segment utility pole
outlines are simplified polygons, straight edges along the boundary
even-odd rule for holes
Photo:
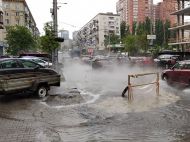
[[[57,0],[53,0],[53,20],[54,34],[55,38],[59,37],[58,36],[58,24],[57,20],[58,22],[57,17]],[[57,69],[58,59],[58,48],[57,48],[53,51],[52,52],[52,60],[54,68]]]

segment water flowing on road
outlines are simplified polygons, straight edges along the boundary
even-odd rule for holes
[[[80,96],[71,103],[65,105],[57,103],[53,105],[49,105],[46,101],[45,105],[64,112],[61,121],[62,124],[56,128],[61,138],[65,141],[77,142],[92,141],[105,141],[114,142],[118,141],[141,142],[162,142],[160,141],[169,142],[188,142],[190,130],[190,111],[189,100],[190,102],[189,90],[178,90],[168,85],[164,82],[160,80],[160,94],[158,97],[156,94],[154,85],[150,85],[139,87],[133,89],[133,101],[128,101],[127,98],[122,98],[121,93],[128,83],[128,74],[133,74],[155,72],[160,72],[157,68],[138,67],[125,65],[119,66],[116,65],[112,68],[100,70],[93,70],[91,66],[75,60],[65,64],[62,70],[65,77],[66,81],[62,83],[60,88],[56,89],[54,93],[60,95],[66,90],[74,88],[80,92]],[[144,78],[139,78],[137,82],[140,83],[153,80],[153,77],[148,77]]]

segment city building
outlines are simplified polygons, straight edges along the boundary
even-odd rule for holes
[[[105,39],[108,38],[110,39],[110,35],[113,34],[120,37],[120,17],[118,14],[114,14],[109,12],[107,13],[100,13],[98,14],[93,18],[85,25],[78,31],[77,36],[77,41],[76,43],[78,47],[87,49],[89,52],[93,52],[93,50],[100,51],[102,51],[108,49],[110,44],[107,46],[105,44]],[[108,42],[110,43],[110,41]]]
[[[69,40],[69,31],[67,30],[59,30],[58,35],[63,38],[65,39],[63,40]]]
[[[156,5],[155,10],[155,20],[160,20],[164,21],[169,20],[171,24],[171,25],[175,25],[177,22],[177,17],[173,15],[170,14],[175,11],[176,11],[177,7],[177,1],[175,0],[163,0],[163,2],[160,2]]]
[[[171,15],[175,15],[177,18],[177,24],[173,26],[170,28],[168,29],[176,33],[175,37],[170,39],[169,44],[169,45],[174,47],[181,51],[189,51],[190,47],[190,24],[189,20],[190,16],[190,9],[189,4],[190,4],[189,0],[175,0],[177,3],[177,7],[176,11],[172,12]]]
[[[4,27],[9,26],[16,26],[14,25],[24,26],[28,28],[33,34],[34,35],[39,35],[39,31],[36,25],[35,21],[29,8],[25,0],[1,0],[2,2],[2,6],[1,6],[3,10],[3,21]],[[4,49],[5,49],[6,45],[5,36],[6,38],[6,29],[4,28],[1,33],[2,38],[0,38],[0,43],[3,44]],[[0,54],[3,54],[5,53],[5,50],[3,50],[3,53],[0,52]]]
[[[118,14],[119,14],[121,19],[121,21],[125,21],[127,25],[129,25],[131,33],[132,31],[132,27],[134,22],[140,23],[138,22],[144,22],[147,16],[148,17],[151,19],[153,19],[153,13],[154,15],[153,8],[153,0],[119,0],[116,4],[117,15]]]
[[[69,39],[69,31],[67,30],[59,30],[58,35],[59,37],[64,38],[64,42],[59,43],[61,44],[60,51],[67,51],[72,48],[72,41],[73,40]]]

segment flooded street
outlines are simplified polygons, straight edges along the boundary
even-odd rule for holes
[[[151,72],[158,72],[158,69],[143,67],[116,66],[108,70],[93,70],[91,66],[77,61],[73,61],[63,66],[62,70],[66,81],[62,82],[60,88],[53,88],[50,92],[50,96],[43,99],[39,99],[30,95],[1,96],[0,101],[0,124],[1,128],[0,135],[0,142],[17,141],[56,142],[142,142],[189,142],[190,138],[190,89],[178,90],[176,88],[169,86],[160,79],[160,95],[156,96],[156,90],[154,85],[141,86],[133,89],[133,95],[134,99],[130,101],[126,98],[121,98],[121,93],[128,83],[128,74],[144,73]],[[136,83],[152,82],[155,78],[151,76],[144,78],[138,78]]]

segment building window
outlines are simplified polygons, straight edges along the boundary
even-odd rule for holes
[[[15,9],[18,10],[19,10],[19,6],[17,5],[15,5]]]
[[[16,16],[19,16],[19,12],[16,12]]]
[[[5,11],[5,16],[9,16],[9,13]]]
[[[115,18],[113,17],[109,17],[110,20],[113,20]]]
[[[11,6],[7,3],[3,5],[5,6],[4,7],[7,9],[11,8],[9,7]]]
[[[11,24],[10,23],[9,19],[5,19],[5,24],[7,25]]]
[[[3,24],[3,12],[2,14],[0,10],[0,24]]]
[[[19,25],[20,21],[18,20],[16,20],[16,25]]]

